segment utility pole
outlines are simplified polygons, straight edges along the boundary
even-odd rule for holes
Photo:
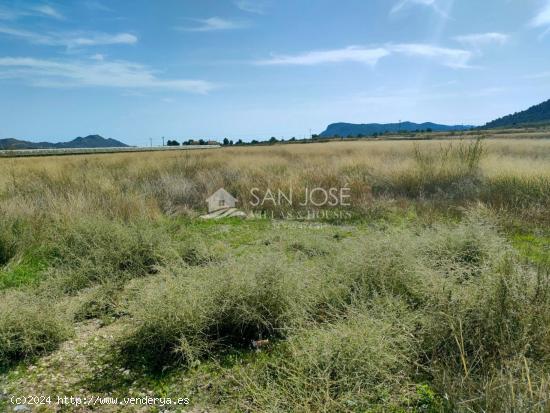
[[[162,146],[165,146],[164,139],[165,141],[164,135],[162,138]]]
[[[150,142],[150,147],[154,146],[153,145],[152,142],[152,138],[149,138]]]

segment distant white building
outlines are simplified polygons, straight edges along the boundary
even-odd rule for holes
[[[209,197],[206,200],[208,207],[208,212],[210,213],[224,209],[235,208],[235,205],[238,200],[235,198],[223,188],[220,188]]]

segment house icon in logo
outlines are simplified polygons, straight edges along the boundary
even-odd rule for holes
[[[235,207],[238,200],[223,188],[220,188],[206,199],[208,206],[208,214],[200,217],[202,218],[209,219],[214,218],[237,217],[243,218],[247,215]]]
[[[236,202],[239,201],[235,198],[228,192],[224,188],[220,188],[210,196],[206,200],[208,207],[208,212],[211,213],[223,209],[235,208]]]

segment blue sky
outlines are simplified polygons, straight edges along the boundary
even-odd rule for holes
[[[0,0],[0,138],[61,141],[94,133],[139,145],[165,138],[231,138],[300,137],[321,131],[330,123],[340,121],[359,123],[410,121],[430,121],[453,124],[481,124],[505,114],[518,111],[550,98],[550,0],[144,0],[20,1]]]

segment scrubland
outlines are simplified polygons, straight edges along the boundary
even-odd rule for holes
[[[550,141],[521,139],[414,142],[365,141],[235,148],[201,151],[0,159],[0,408],[13,409],[9,399],[13,394],[189,397],[190,407],[81,406],[79,411],[346,412],[529,412],[550,410]],[[302,194],[304,187],[350,187],[351,205],[332,208],[345,213],[316,220],[259,219],[206,221],[197,217],[206,211],[205,198],[222,186],[239,199],[238,207],[250,213],[251,187]],[[297,206],[267,204],[262,207],[280,217]],[[35,411],[75,411],[72,406],[43,405]],[[257,351],[251,343],[261,339],[270,342]]]

